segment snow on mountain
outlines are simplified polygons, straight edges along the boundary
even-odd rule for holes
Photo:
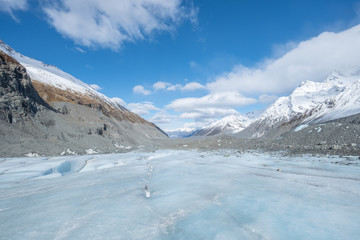
[[[236,134],[240,132],[248,126],[253,120],[253,118],[247,117],[249,116],[238,114],[240,115],[231,115],[223,118],[208,125],[198,129],[191,135],[194,136],[210,136],[222,133],[231,134]]]
[[[288,96],[281,97],[266,109],[265,112],[244,131],[244,136],[251,137],[259,137],[269,135],[277,135],[282,133],[301,123],[320,118],[325,119],[327,115],[333,114],[330,120],[346,116],[346,114],[354,114],[359,112],[359,104],[360,93],[357,79],[359,79],[359,75],[347,75],[335,72],[331,74],[322,82],[305,81]]]
[[[168,130],[164,130],[168,135],[171,138],[184,138],[189,136],[193,133],[195,129],[191,128],[177,128],[179,129]]]
[[[225,117],[203,128],[204,129],[208,129],[221,128],[219,129],[225,130],[225,129],[229,130],[233,133],[237,133],[244,129],[251,121],[251,119],[245,116],[241,115],[231,115],[226,117]]]
[[[342,92],[333,99],[329,99],[324,103],[319,106],[320,112],[315,116],[317,122],[321,122],[333,120],[341,118],[346,117],[360,113],[360,79],[357,80],[350,85]]]
[[[265,111],[260,117],[260,119],[273,119],[274,122],[282,120],[289,120],[298,115],[305,114],[313,109],[318,105],[323,103],[327,100],[333,98],[346,89],[346,87],[352,83],[352,78],[347,78],[337,73],[333,73],[323,82],[318,82],[306,81],[304,82],[292,92],[289,96],[280,98]]]
[[[89,96],[95,96],[103,100],[109,104],[114,107],[119,106],[113,100],[95,90],[94,88],[78,79],[54,66],[46,64],[42,62],[29,57],[23,55],[17,52],[9,46],[0,40],[0,49],[7,54],[12,57],[25,67],[32,80],[35,80],[40,82],[63,90],[81,94]]]

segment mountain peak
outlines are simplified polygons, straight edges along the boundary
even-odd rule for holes
[[[220,134],[236,134],[240,132],[248,126],[253,120],[254,119],[241,114],[238,114],[234,115],[230,115],[223,118],[196,130],[192,135],[193,136],[208,136]]]

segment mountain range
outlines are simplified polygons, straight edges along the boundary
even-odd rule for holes
[[[276,138],[286,133],[302,124],[310,124],[321,123],[355,115],[360,113],[360,72],[355,71],[351,73],[332,72],[327,78],[320,82],[309,81],[305,81],[288,96],[281,97],[272,104],[260,114],[254,117],[249,117],[246,115],[231,115],[196,130],[188,136],[207,136],[223,134],[246,138],[258,138],[262,137],[269,138]]]
[[[254,119],[253,117],[250,117],[246,115],[237,114],[239,115],[231,115],[209,124],[205,126],[195,130],[190,136],[211,136],[219,134],[224,134],[235,135],[237,134],[246,128]]]

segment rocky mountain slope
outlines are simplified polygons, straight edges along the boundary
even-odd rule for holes
[[[47,65],[33,59],[24,56],[16,52],[8,46],[0,42],[1,61],[0,74],[1,78],[0,139],[2,147],[0,151],[0,156],[20,156],[26,154],[51,155],[81,153],[108,152],[121,151],[138,147],[142,145],[151,145],[154,139],[168,138],[166,134],[155,125],[145,120],[109,99],[86,84],[55,67]]]
[[[194,131],[191,135],[192,136],[211,136],[219,134],[227,134],[231,135],[236,134],[240,132],[248,126],[253,120],[253,118],[247,117],[249,116],[238,114],[240,115],[231,115],[223,118],[208,125],[198,129]]]

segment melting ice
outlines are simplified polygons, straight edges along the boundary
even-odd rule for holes
[[[286,157],[255,153],[176,151],[160,151],[152,153],[132,153],[104,155],[0,159],[0,239],[190,239],[351,239],[357,239],[360,235],[360,173],[359,160],[354,158],[296,157]]]

